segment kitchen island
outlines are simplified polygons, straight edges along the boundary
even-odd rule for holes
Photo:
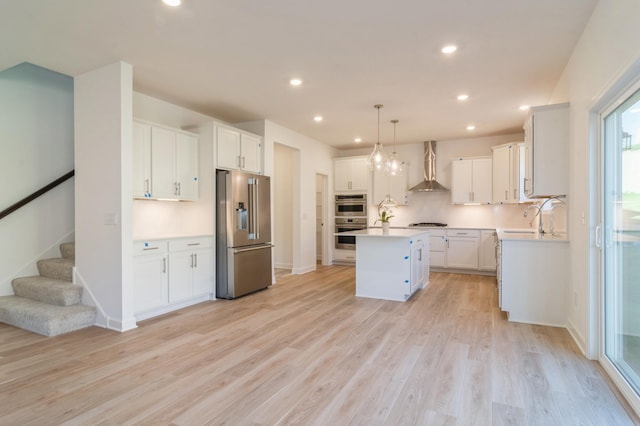
[[[352,235],[356,237],[356,296],[406,302],[418,289],[428,286],[429,268],[429,233],[423,229],[390,229],[387,234],[383,234],[382,229],[370,229],[341,233],[345,235]]]

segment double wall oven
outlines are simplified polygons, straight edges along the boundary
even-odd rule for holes
[[[337,233],[361,230],[367,229],[367,198],[366,194],[339,194],[335,196],[335,232]],[[335,248],[343,250],[355,250],[356,244],[356,236],[345,236],[335,235]]]

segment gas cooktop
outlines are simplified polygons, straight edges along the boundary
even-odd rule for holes
[[[430,222],[422,222],[420,223],[415,223],[409,224],[409,227],[445,227],[448,225],[444,223]]]

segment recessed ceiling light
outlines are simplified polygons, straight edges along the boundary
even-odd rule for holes
[[[319,122],[323,121],[323,117],[318,115],[314,117],[314,121]]]
[[[519,110],[524,111],[525,111],[529,110],[530,106],[528,105],[521,105],[520,107],[519,105]]]
[[[474,125],[469,125],[465,128],[469,131],[471,131],[475,130],[476,126]]]
[[[162,0],[163,2],[164,3],[169,6],[176,7],[180,5],[181,4],[181,0]]]
[[[446,54],[450,54],[454,53],[457,49],[457,46],[453,45],[446,45],[448,46],[444,46],[441,50],[442,53]]]
[[[357,143],[361,143],[362,141],[363,140],[359,137],[358,137],[354,139],[354,142]]]
[[[297,78],[294,78],[290,80],[290,84],[293,86],[300,86],[302,84],[302,80]]]
[[[464,101],[468,99],[469,97],[469,95],[465,94],[461,94],[457,96],[457,99],[460,101]]]

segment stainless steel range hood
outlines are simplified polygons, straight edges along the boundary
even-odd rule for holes
[[[449,190],[436,181],[435,170],[435,155],[436,141],[424,141],[424,180],[410,189],[410,191],[433,192],[447,191]]]

